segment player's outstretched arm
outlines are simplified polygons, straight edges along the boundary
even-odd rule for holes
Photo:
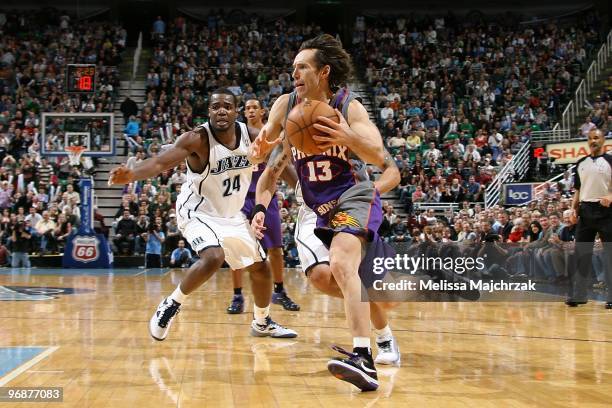
[[[340,122],[336,123],[330,119],[320,116],[314,127],[323,133],[320,137],[316,135],[312,138],[319,143],[321,148],[326,149],[334,145],[348,146],[362,161],[375,165],[382,169],[384,164],[383,144],[381,135],[377,127],[370,121],[368,113],[361,103],[352,100],[348,110],[349,124],[336,108],[336,112]]]
[[[134,169],[130,170],[124,165],[113,169],[110,174],[108,183],[109,185],[118,184],[127,184],[134,181],[146,179],[156,176],[165,170],[175,167],[188,157],[193,151],[197,151],[200,146],[201,138],[197,132],[186,132],[178,138],[172,146],[162,151],[158,156],[147,159],[138,164]]]
[[[290,95],[286,94],[279,97],[272,106],[267,122],[260,131],[258,136],[253,141],[249,147],[248,156],[248,160],[253,164],[257,164],[265,161],[272,150],[276,146],[282,142],[281,134],[286,113],[289,96]]]
[[[384,152],[384,158],[383,167],[381,167],[382,173],[379,179],[374,182],[375,186],[381,195],[393,189],[398,186],[401,180],[400,172],[395,161],[391,156],[387,149],[383,148]]]
[[[263,172],[258,181],[256,188],[256,203],[252,217],[251,225],[257,238],[262,240],[263,236],[263,232],[266,228],[264,224],[265,218],[265,210],[268,206],[276,189],[278,179],[290,160],[289,142],[285,139],[282,144],[278,145],[272,152],[266,168]]]
[[[290,161],[291,155],[288,141],[285,139],[282,144],[279,145],[272,151],[266,168],[263,172],[258,181],[256,188],[256,204],[260,204],[266,207],[268,206],[276,189],[278,179],[285,168]]]

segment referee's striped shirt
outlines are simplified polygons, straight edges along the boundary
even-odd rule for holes
[[[589,155],[580,159],[576,164],[575,171],[575,188],[580,190],[580,202],[599,202],[600,198],[612,193],[612,156],[607,154],[596,156]]]

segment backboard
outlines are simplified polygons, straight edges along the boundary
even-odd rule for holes
[[[112,113],[65,113],[43,112],[42,117],[42,142],[41,151],[42,155],[51,156],[67,155],[65,146],[83,146],[87,148],[82,155],[91,157],[110,156],[115,155],[115,144],[113,130],[114,122]]]

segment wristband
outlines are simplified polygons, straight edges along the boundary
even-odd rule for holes
[[[250,218],[253,219],[255,215],[261,212],[265,213],[267,210],[267,208],[262,204],[256,204],[251,213]]]

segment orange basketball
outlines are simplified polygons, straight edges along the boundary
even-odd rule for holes
[[[292,146],[294,146],[299,150],[307,154],[319,154],[324,151],[318,146],[316,141],[311,137],[323,134],[313,126],[317,121],[318,116],[326,117],[338,123],[340,122],[333,108],[326,103],[314,100],[306,100],[293,108],[288,115],[285,130],[285,134]]]

